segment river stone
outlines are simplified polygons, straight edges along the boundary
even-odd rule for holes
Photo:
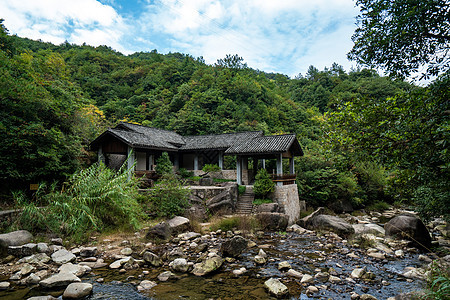
[[[329,282],[332,283],[337,283],[341,281],[341,280],[340,278],[336,276],[330,275],[328,279]]]
[[[275,278],[271,278],[267,280],[266,280],[264,284],[264,286],[268,289],[269,293],[270,293],[277,297],[282,297],[288,294],[289,293],[288,289],[284,284],[279,281],[280,280]]]
[[[82,277],[87,272],[87,268],[91,269],[89,267],[75,264],[69,263],[68,263],[61,265],[58,269],[58,271],[61,273],[71,273],[77,276],[78,277]]]
[[[21,230],[17,231],[14,231],[9,233],[1,234],[0,235],[0,250],[4,251],[5,250],[10,246],[18,246],[23,245],[27,243],[30,243],[33,237],[31,233],[25,230]]]
[[[317,208],[314,212],[307,216],[297,221],[297,224],[302,227],[305,228],[307,227],[307,224],[310,220],[311,219],[318,215],[323,214],[324,210],[324,208],[322,207]]]
[[[308,286],[307,289],[307,293],[318,293],[319,289],[317,287],[313,286]]]
[[[34,285],[39,283],[41,279],[37,274],[33,273],[31,273],[24,281],[25,284],[28,285]]]
[[[169,271],[164,271],[166,272],[163,272],[157,276],[158,280],[163,282],[167,281],[171,279],[175,279],[178,277],[175,274]]]
[[[20,271],[21,275],[24,276],[28,275],[29,274],[35,270],[36,268],[30,264],[26,263],[22,266],[22,267]]]
[[[363,268],[357,268],[353,270],[351,274],[351,278],[360,278],[366,273],[366,269],[365,267]]]
[[[404,256],[404,251],[400,249],[398,251],[397,249],[394,253],[395,256],[401,258]]]
[[[81,282],[80,278],[71,273],[58,273],[46,279],[40,281],[39,283],[42,287],[46,288],[50,288],[61,287],[69,285],[70,283],[77,282]]]
[[[244,274],[247,270],[245,267],[240,267],[242,268],[238,269],[232,271],[233,275],[238,276],[240,276]]]
[[[178,235],[178,239],[179,238],[185,241],[191,240],[201,236],[201,234],[200,233],[192,232],[184,232],[186,233],[182,233]]]
[[[62,249],[57,251],[51,255],[52,260],[57,264],[63,264],[74,261],[76,258],[76,256],[72,253],[66,250],[67,249]]]
[[[4,282],[0,282],[0,290],[4,290],[9,289],[10,285],[10,283],[5,281]]]
[[[109,268],[114,269],[118,269],[122,267],[123,265],[128,264],[132,264],[134,263],[134,259],[130,256],[128,257],[127,257],[117,260],[109,265]]]
[[[261,265],[266,263],[267,261],[267,259],[266,258],[259,255],[256,255],[254,258],[255,263]]]
[[[285,231],[288,225],[288,219],[289,221],[288,215],[280,213],[258,213],[260,214],[256,214],[256,217],[261,226],[264,231]]]
[[[172,230],[167,222],[161,222],[149,229],[149,230],[146,235],[146,239],[157,239],[166,240],[170,238],[172,234]]]
[[[133,253],[132,249],[127,247],[127,248],[120,249],[122,250],[120,252],[122,255],[129,256]]]
[[[138,291],[147,290],[151,289],[157,285],[157,283],[153,281],[148,280],[144,280],[142,281],[141,281],[138,287],[137,286]]]
[[[289,269],[286,274],[290,276],[295,277],[300,279],[304,276],[303,275],[302,273],[297,271],[293,269]]]
[[[187,218],[180,216],[175,216],[175,217],[167,221],[167,223],[169,226],[173,234],[177,234],[189,230],[190,226],[190,220]]]
[[[303,275],[303,276],[300,282],[303,283],[309,283],[313,281],[314,277],[308,274],[307,274]]]
[[[169,267],[173,270],[177,272],[180,272],[184,273],[188,271],[189,270],[189,266],[186,259],[182,258],[176,258],[176,259],[171,262],[170,261]]]
[[[355,235],[372,234],[376,236],[383,237],[385,236],[385,229],[377,224],[370,223],[368,224],[353,224],[352,227],[353,227],[355,231]]]
[[[220,257],[218,256],[214,256],[209,258],[200,263],[195,264],[192,273],[197,276],[203,276],[219,269],[222,265],[224,260]]]
[[[319,273],[315,274],[314,278],[322,282],[324,282],[328,280],[329,276],[330,275],[326,272],[317,272]]]
[[[233,257],[239,257],[243,251],[244,252],[247,248],[248,244],[248,240],[238,235],[239,236],[234,236],[233,238],[222,243],[221,247],[221,251],[224,256]]]
[[[56,300],[59,298],[56,298],[50,295],[46,295],[48,296],[36,296],[28,298],[27,300]]]
[[[162,265],[162,262],[160,258],[155,254],[149,251],[145,251],[143,255],[143,257],[144,261],[149,263],[151,265],[155,267],[158,267]]]
[[[368,257],[369,256],[376,259],[381,260],[385,259],[386,258],[384,254],[379,252],[371,252],[373,253],[368,253]]]
[[[353,228],[349,223],[338,217],[329,215],[317,215],[307,221],[306,226],[307,228],[313,230],[324,230],[331,231],[337,234],[342,237],[347,237],[355,232]]]
[[[419,218],[414,215],[410,214],[406,214],[404,215],[400,215],[395,217],[385,224],[386,236],[395,238],[399,239],[403,239],[411,241],[414,246],[423,250],[428,250],[431,246],[431,237],[427,229],[423,223]]]
[[[278,268],[279,270],[283,270],[290,269],[291,267],[290,263],[287,261],[283,261],[278,264]]]
[[[38,253],[45,253],[49,252],[49,248],[47,244],[48,243],[44,243],[42,242],[37,244],[37,249],[36,249]]]
[[[303,234],[307,232],[308,231],[304,228],[296,224],[294,224],[290,226],[285,230],[288,231],[294,232],[298,234]]]
[[[29,256],[37,252],[37,244],[32,243],[28,243],[23,245],[17,246],[8,246],[7,252],[9,252],[7,253],[16,257],[20,257]]]
[[[91,294],[93,288],[92,284],[88,283],[84,283],[79,282],[75,283],[72,283],[68,285],[63,294],[63,299],[78,299],[83,298]]]
[[[97,247],[84,247],[80,249],[80,253],[79,251],[81,257],[91,257],[96,256],[98,251]],[[76,253],[71,252],[74,254]]]
[[[368,294],[363,294],[362,296],[361,294],[359,299],[362,300],[377,300],[377,298],[372,295]]]
[[[63,246],[63,242],[62,238],[52,238],[51,241],[52,244],[57,245]]]

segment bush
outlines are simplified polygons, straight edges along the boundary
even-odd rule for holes
[[[15,226],[28,229],[33,232],[48,231],[71,238],[75,241],[81,241],[87,239],[90,233],[94,231],[101,231],[107,228],[121,226],[133,229],[138,228],[139,220],[143,215],[142,209],[136,200],[138,196],[137,180],[133,177],[129,181],[127,169],[123,167],[117,172],[110,169],[100,162],[94,164],[90,167],[75,173],[59,192],[54,184],[46,195],[42,192],[46,188],[42,184],[36,195],[37,200],[45,206],[41,208],[36,207],[35,202],[28,199],[22,194],[16,192],[16,202],[23,210],[16,222]]]
[[[202,167],[202,171],[207,172],[216,172],[221,170],[219,166],[215,164],[205,164],[203,168]]]
[[[259,205],[268,203],[272,203],[274,202],[270,199],[256,199],[253,201],[253,205]]]
[[[255,178],[254,187],[254,191],[255,195],[262,198],[266,198],[266,197],[269,193],[273,192],[275,188],[275,184],[274,183],[269,176],[269,175],[265,169],[260,169],[257,174]]]
[[[366,161],[364,162],[360,161],[355,164],[354,172],[358,181],[358,184],[361,188],[364,194],[365,204],[371,204],[377,201],[381,201],[385,199],[384,187],[385,187],[387,180],[387,174],[385,169],[380,165],[374,162]]]
[[[427,288],[424,292],[424,294],[420,299],[437,299],[439,300],[450,299],[450,272],[449,268],[443,267],[446,263],[440,263],[437,261],[433,261],[427,282]]]
[[[173,174],[173,167],[172,163],[169,158],[169,156],[167,152],[163,152],[161,156],[156,160],[156,165],[155,170],[157,173],[158,174],[162,176],[168,174]]]
[[[246,186],[242,185],[238,185],[238,193],[239,195],[243,195],[244,194],[246,190]]]
[[[172,217],[179,214],[183,213],[185,209],[189,206],[189,200],[190,190],[182,185],[174,176],[168,175],[164,175],[160,181],[150,190],[150,200],[152,208],[155,210],[157,215],[161,217]]]
[[[184,168],[180,168],[178,172],[181,177],[184,178],[188,178],[194,176],[194,172],[192,171],[188,171],[188,170]]]
[[[228,218],[224,218],[217,221],[213,221],[210,227],[211,231],[215,231],[219,229],[224,232],[236,229],[241,231],[248,232],[254,231],[260,228],[260,224],[258,222],[256,218],[249,216],[236,216]]]

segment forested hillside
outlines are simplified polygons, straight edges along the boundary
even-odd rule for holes
[[[409,119],[399,125],[390,116],[398,111],[397,103],[406,103],[409,96],[420,100],[418,107],[407,106],[425,121],[439,107],[444,110],[443,101],[449,94],[443,87],[421,88],[406,82],[379,76],[375,71],[368,69],[346,70],[335,64],[321,71],[311,65],[307,73],[292,79],[282,74],[274,74],[252,69],[237,55],[229,55],[213,65],[207,65],[203,59],[179,53],[160,54],[156,51],[136,53],[126,56],[106,46],[95,47],[67,44],[55,45],[9,35],[2,24],[0,30],[0,151],[1,155],[0,174],[2,194],[7,196],[12,189],[24,188],[31,182],[65,180],[70,173],[92,162],[87,146],[97,134],[121,120],[172,130],[184,135],[256,130],[263,130],[266,134],[289,132],[296,133],[307,155],[296,162],[301,196],[313,205],[326,205],[337,200],[349,201],[356,206],[370,205],[379,201],[410,200],[414,191],[404,189],[411,180],[398,174],[415,170],[413,165],[404,166],[371,153],[366,149],[380,147],[380,153],[392,157],[398,154],[382,153],[387,139],[411,149],[408,143],[417,136],[402,137],[402,132],[417,129],[420,125],[408,126]],[[421,143],[439,141],[431,151],[442,153],[437,158],[430,153],[438,169],[448,173],[448,154],[443,149],[448,128],[443,128],[443,120],[438,118],[423,132],[416,133],[430,137]],[[361,134],[373,141],[371,145],[357,147]],[[370,135],[372,129],[389,127],[394,124],[397,131],[380,131]],[[369,109],[375,115],[356,117],[359,113]],[[383,114],[375,109],[384,106]],[[364,119],[364,126],[356,125]]]

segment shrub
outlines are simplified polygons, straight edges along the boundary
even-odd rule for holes
[[[174,176],[168,175],[164,175],[160,181],[151,189],[149,197],[153,208],[158,216],[163,217],[172,217],[176,215],[184,212],[184,209],[188,207],[189,203],[188,199],[190,194],[190,190],[182,185]]]
[[[274,191],[275,187],[274,183],[269,176],[269,175],[265,169],[260,169],[262,170],[259,170],[255,178],[254,187],[254,191],[255,195],[264,198],[270,193]]]
[[[157,173],[158,174],[162,176],[168,174],[173,174],[173,167],[172,163],[169,158],[169,156],[167,152],[163,152],[161,156],[156,160],[156,165],[155,170]]]
[[[184,168],[180,168],[178,172],[181,177],[184,178],[188,178],[194,176],[194,172],[192,171],[188,171],[188,170]]]
[[[253,201],[253,205],[259,205],[267,203],[271,203],[274,202],[270,199],[257,199],[259,198],[256,199]]]
[[[202,167],[202,171],[207,172],[216,172],[221,170],[219,166],[215,164],[205,164],[203,168]]]
[[[246,186],[242,185],[238,185],[238,191],[239,195],[243,195],[244,194],[246,190]]]
[[[421,299],[437,299],[439,300],[450,299],[450,272],[449,268],[443,267],[446,264],[435,260],[432,264],[427,281],[427,287]]]
[[[366,204],[371,204],[377,201],[381,201],[385,199],[384,187],[385,187],[387,180],[387,174],[385,169],[380,165],[374,162],[366,161],[361,161],[355,164],[354,172],[357,178],[359,184],[364,194]]]

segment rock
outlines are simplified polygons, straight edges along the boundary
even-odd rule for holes
[[[0,290],[4,290],[9,289],[10,285],[10,283],[5,281],[1,282],[0,283]]]
[[[303,276],[300,282],[303,283],[309,283],[313,281],[314,277],[308,274],[307,274],[303,275]]]
[[[92,284],[88,283],[84,283],[79,282],[75,283],[72,283],[68,285],[63,294],[63,299],[78,299],[83,298],[91,294],[93,288]]]
[[[28,243],[20,246],[8,246],[7,251],[7,253],[16,257],[20,257],[29,256],[37,252],[37,244],[32,243]]]
[[[130,256],[133,252],[131,248],[125,248],[121,249],[120,253],[123,255],[128,256]]]
[[[240,256],[242,252],[246,250],[248,245],[248,240],[238,235],[239,236],[234,236],[233,238],[222,243],[221,247],[221,251],[223,255],[223,256],[234,257],[236,257],[235,258]]]
[[[264,231],[285,231],[288,225],[288,217],[286,214],[278,213],[258,213],[260,214],[256,214],[256,217]]]
[[[283,261],[279,263],[278,266],[278,270],[284,270],[291,269],[291,266],[289,262],[287,261]]]
[[[98,251],[97,247],[84,247],[80,249],[80,256],[83,257],[93,257],[97,255]],[[76,253],[71,252],[74,254]]]
[[[31,273],[24,281],[25,284],[28,285],[35,285],[39,283],[41,279],[37,274],[33,273]]]
[[[365,267],[363,268],[357,268],[353,270],[351,274],[351,278],[362,278],[362,276],[366,273],[366,269]]]
[[[38,253],[45,253],[49,252],[49,248],[47,244],[48,243],[38,243],[36,249]]]
[[[422,261],[429,263],[432,262],[432,259],[429,257],[425,255],[419,255],[418,258],[421,262]]]
[[[199,185],[202,186],[214,186],[214,182],[213,178],[209,177],[204,177],[199,179]]]
[[[258,264],[265,264],[267,262],[267,258],[266,258],[267,256],[265,252],[261,249],[260,248],[258,255],[257,254],[254,258],[255,263]]]
[[[29,274],[35,270],[36,268],[30,264],[26,263],[22,266],[22,267],[20,271],[21,275],[24,276],[28,275]]]
[[[61,265],[58,269],[58,271],[61,273],[71,273],[77,276],[77,277],[81,277],[87,273],[87,268],[91,269],[90,268],[86,266],[78,265],[70,263],[68,263]]]
[[[186,273],[189,269],[189,266],[186,259],[182,258],[178,258],[174,260],[169,264],[169,267],[176,272]]]
[[[353,212],[354,210],[354,209],[351,202],[348,200],[338,200],[331,202],[330,206],[328,207],[336,213],[344,213]]]
[[[277,297],[282,297],[288,295],[289,292],[287,287],[277,279],[275,278],[271,278],[267,280],[266,280],[264,284],[265,288],[267,288],[270,294],[272,294]]]
[[[132,264],[134,263],[134,259],[130,256],[115,261],[109,265],[109,268],[114,269],[118,269],[122,267],[123,265],[128,264]]]
[[[235,204],[234,199],[237,199],[232,194],[229,189],[228,189],[213,197],[205,202],[207,209],[211,214],[216,215],[224,215],[231,214],[234,212],[235,208]]]
[[[327,281],[329,278],[329,274],[326,272],[319,272],[313,277],[317,280],[323,282]]]
[[[426,275],[424,270],[417,268],[412,267],[408,268],[405,268],[406,271],[402,274],[404,277],[412,279],[417,279],[424,280],[426,279]]]
[[[168,224],[171,230],[172,234],[176,234],[184,232],[190,229],[190,220],[187,218],[179,216],[175,216],[175,217],[167,221]]]
[[[423,223],[419,218],[411,214],[406,215],[400,215],[395,217],[385,224],[386,236],[395,238],[399,239],[403,239],[411,241],[414,246],[423,250],[428,251],[431,246],[431,237],[427,229]]]
[[[148,290],[156,286],[157,284],[156,282],[148,280],[142,280],[137,288],[139,291],[144,290]]]
[[[63,246],[63,242],[62,238],[52,238],[51,241],[52,244],[57,245]]]
[[[172,233],[171,229],[168,223],[164,222],[162,222],[158,224],[149,229],[149,230],[146,235],[146,239],[155,239],[166,240],[170,238]]]
[[[160,258],[155,254],[149,251],[145,251],[143,255],[143,259],[151,265],[155,267],[158,267],[162,265],[162,262]]]
[[[307,289],[307,293],[318,293],[318,291],[319,291],[317,287],[313,286],[308,286]]]
[[[240,276],[244,274],[247,270],[245,267],[240,267],[242,268],[238,269],[232,271],[233,275],[238,276]]]
[[[201,236],[201,234],[200,233],[192,232],[184,232],[186,233],[182,233],[178,235],[178,239],[179,238],[186,241],[194,239]]]
[[[404,255],[404,251],[400,249],[401,250],[396,250],[394,253],[396,257],[402,258]]]
[[[310,221],[309,220],[318,215],[323,214],[324,210],[324,208],[322,207],[317,208],[314,212],[307,216],[297,221],[297,224],[302,227],[305,228],[306,228],[306,224]]]
[[[192,273],[197,276],[203,276],[217,270],[221,267],[223,263],[223,259],[218,256],[214,256],[209,258],[200,263],[195,264]]]
[[[355,235],[372,234],[376,236],[383,237],[385,236],[385,229],[377,224],[370,223],[368,224],[353,224],[352,227],[353,227],[355,231]]]
[[[373,253],[368,253],[368,257],[369,256],[376,259],[382,260],[386,258],[384,254],[379,252],[371,252]]]
[[[256,208],[256,213],[275,213],[279,212],[279,207],[278,203],[263,203],[265,204],[258,205]]]
[[[158,280],[163,282],[167,281],[171,279],[175,279],[178,277],[175,274],[169,271],[164,271],[166,272],[163,272],[157,276]]]
[[[285,230],[288,231],[294,232],[298,234],[303,234],[307,232],[308,231],[304,228],[296,224],[294,224],[290,226]]]
[[[63,264],[74,261],[76,258],[76,256],[72,253],[66,250],[66,249],[62,249],[53,253],[51,256],[52,261],[56,263],[57,264]]]
[[[40,281],[39,283],[42,287],[46,288],[50,288],[63,287],[75,282],[81,282],[81,281],[78,277],[71,273],[58,273],[46,279]]]
[[[353,227],[348,223],[339,217],[327,215],[317,215],[314,217],[309,219],[306,224],[306,228],[317,231],[318,230],[325,230],[334,232],[340,236],[345,238],[354,233]]]
[[[27,300],[56,300],[59,298],[56,298],[50,295],[46,295],[48,296],[36,296],[28,298]]]
[[[362,300],[377,300],[377,298],[372,295],[368,294],[365,294],[361,295],[359,299]]]
[[[340,278],[336,276],[330,275],[328,279],[329,282],[335,284],[333,283],[337,283],[341,281],[341,279]]]
[[[21,230],[17,231],[14,231],[9,233],[1,234],[0,235],[0,252],[4,252],[10,246],[20,246],[25,244],[30,243],[33,237],[31,233],[25,230]]]
[[[297,271],[293,269],[289,269],[286,274],[289,276],[295,277],[300,279],[304,276],[303,275],[302,273]]]

